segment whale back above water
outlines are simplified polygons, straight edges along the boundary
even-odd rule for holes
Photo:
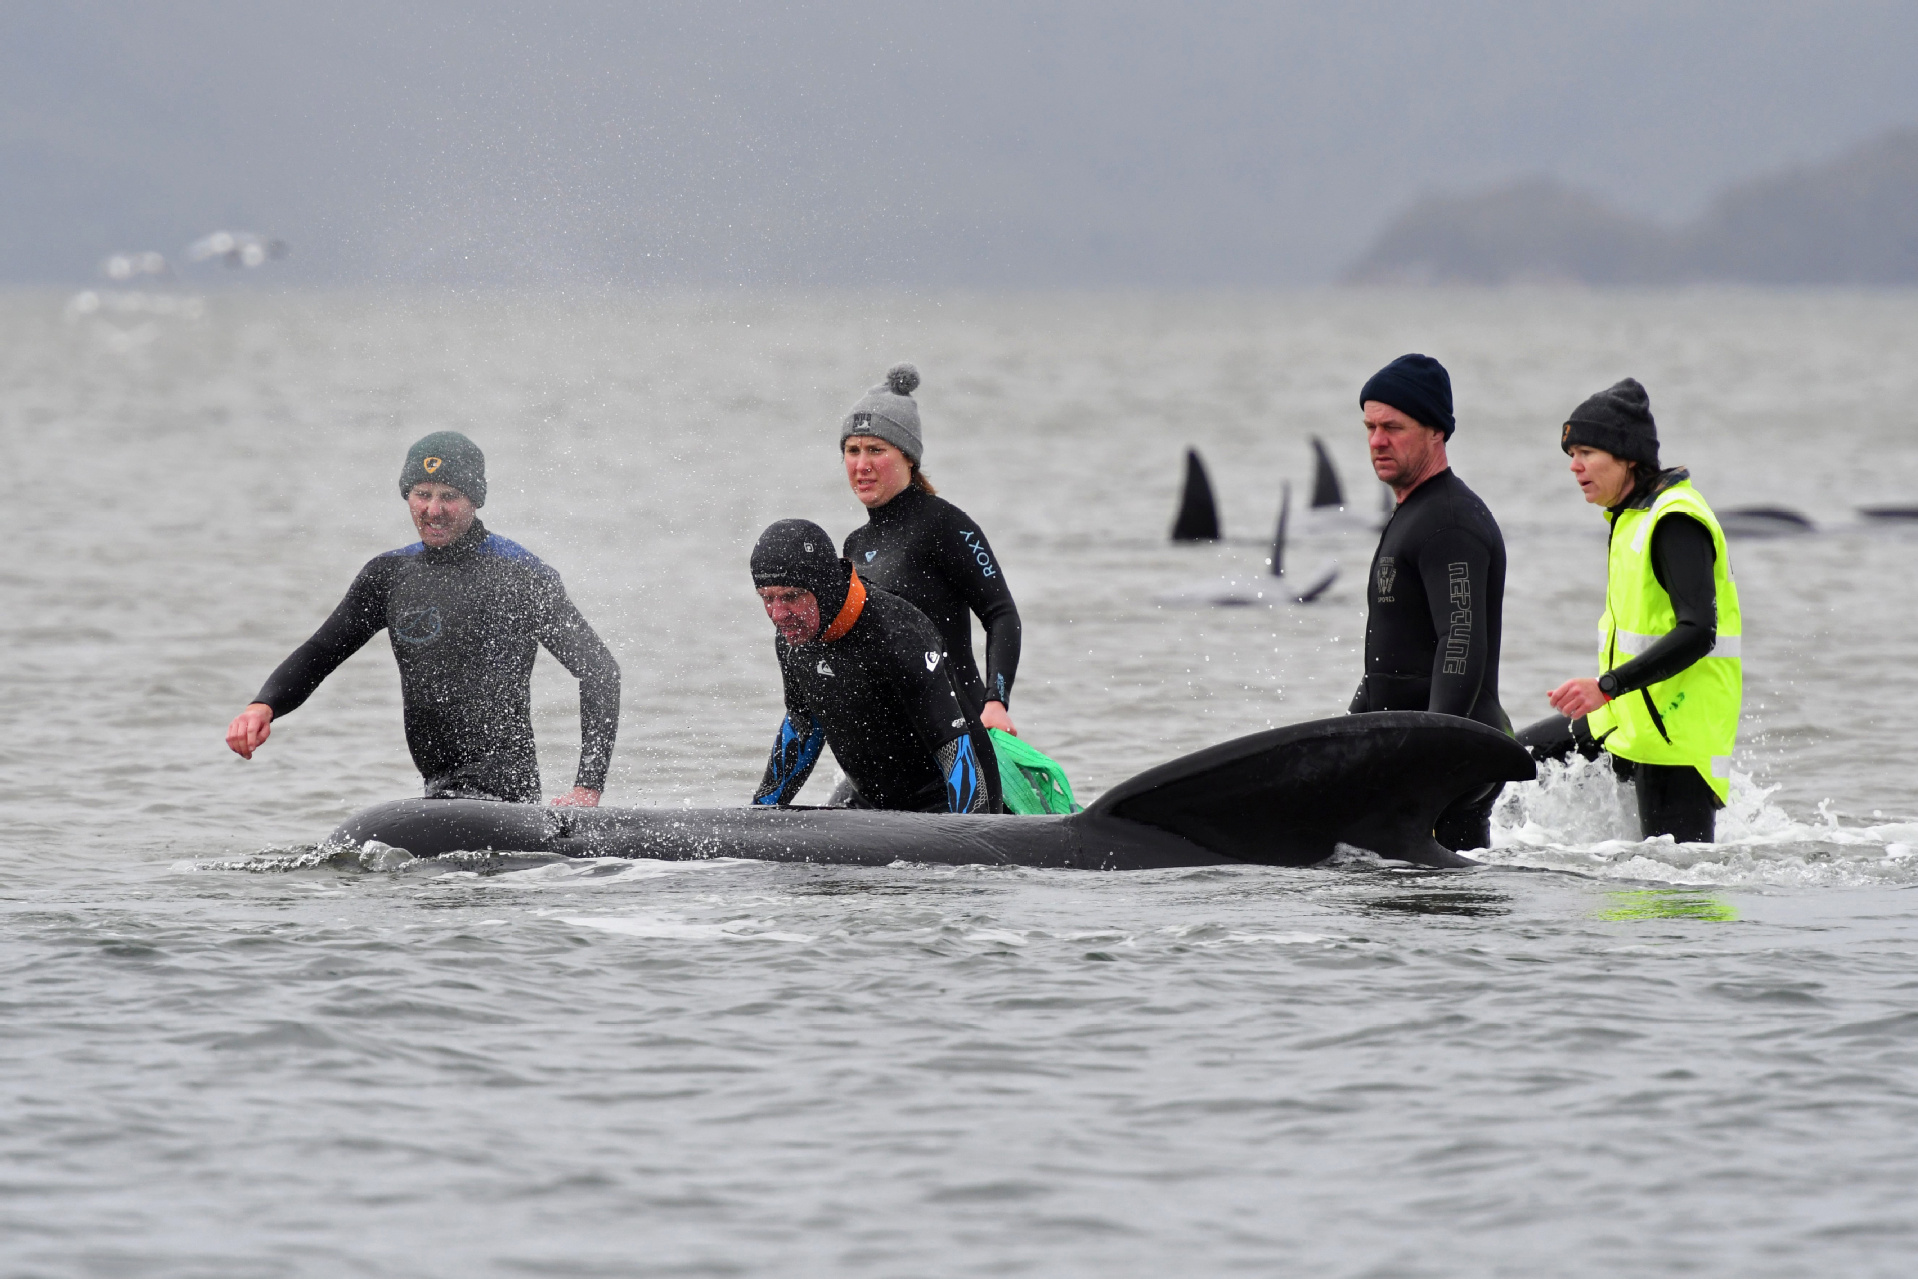
[[[1426,866],[1473,865],[1431,838],[1438,814],[1455,799],[1488,784],[1534,778],[1535,763],[1511,737],[1472,721],[1424,712],[1387,712],[1308,722],[1242,737],[1160,765],[1113,788],[1083,812],[1069,816],[955,815],[818,808],[560,808],[479,800],[405,799],[377,805],[355,814],[328,838],[331,845],[360,846],[371,840],[423,857],[482,851],[677,860],[724,858],[879,866],[899,861],[1093,870],[1151,869],[1239,863],[1297,867],[1324,861],[1343,845]]]

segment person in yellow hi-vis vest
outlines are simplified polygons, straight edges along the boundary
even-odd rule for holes
[[[1656,428],[1645,387],[1629,377],[1583,401],[1563,424],[1561,443],[1586,502],[1603,507],[1610,524],[1606,602],[1599,624],[1599,676],[1569,679],[1547,695],[1558,715],[1527,728],[1518,737],[1538,758],[1563,758],[1576,748],[1588,758],[1608,753],[1620,775],[1634,780],[1644,837],[1669,834],[1681,842],[1712,842],[1716,811],[1726,803],[1742,700],[1741,613],[1723,529],[1683,468],[1660,469]]]

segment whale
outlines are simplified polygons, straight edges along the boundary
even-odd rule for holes
[[[472,799],[405,798],[365,808],[340,825],[325,842],[333,847],[389,846],[422,858],[481,852],[667,860],[738,859],[861,866],[907,863],[1017,866],[1060,870],[1122,871],[1238,864],[1303,868],[1327,861],[1345,847],[1428,868],[1468,867],[1478,863],[1437,843],[1432,833],[1438,815],[1451,801],[1492,783],[1531,780],[1537,773],[1531,754],[1507,734],[1461,718],[1425,712],[1382,712],[1306,722],[1248,735],[1167,762],[1122,782],[1079,813],[1055,816],[943,814],[807,807],[557,807]]]

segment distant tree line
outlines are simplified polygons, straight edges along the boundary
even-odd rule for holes
[[[1603,285],[1658,284],[1711,281],[1783,284],[1910,285],[1918,282],[1918,128],[1897,131],[1830,161],[1729,188],[1692,223],[1673,226],[1617,211],[1595,195],[1545,179],[1529,179],[1477,194],[1427,198],[1394,220],[1345,275],[1356,283],[1454,283],[1579,282]]]

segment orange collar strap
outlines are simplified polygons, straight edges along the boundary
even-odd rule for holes
[[[855,569],[851,573],[851,580],[846,599],[840,611],[831,624],[821,635],[822,642],[834,642],[844,637],[856,623],[861,615],[867,598],[867,593]]]

